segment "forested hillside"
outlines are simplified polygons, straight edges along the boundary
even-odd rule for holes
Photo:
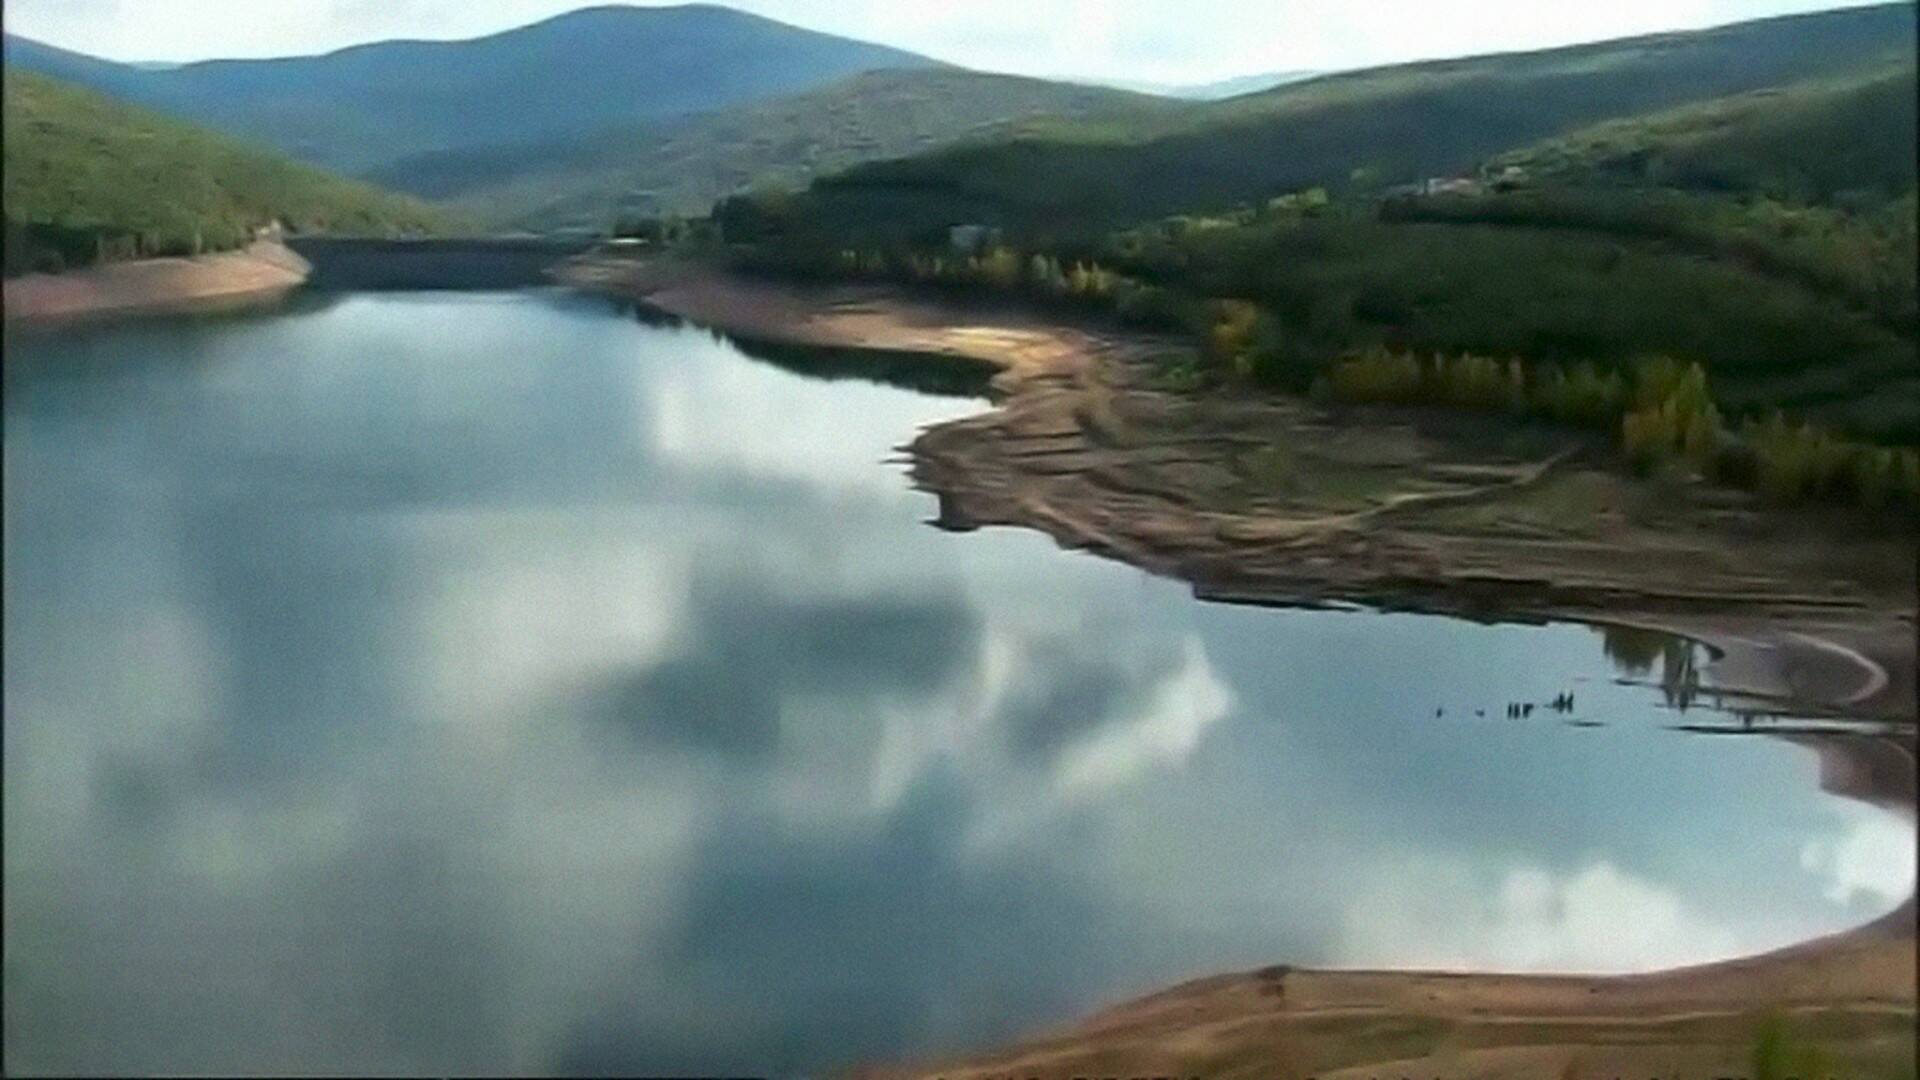
[[[1121,224],[1177,213],[1215,210],[1315,185],[1337,194],[1375,190],[1428,177],[1461,174],[1496,154],[1603,121],[1811,79],[1852,76],[1870,68],[1911,60],[1915,45],[1913,5],[1903,3],[1757,21],[1704,31],[1661,35],[1537,52],[1405,65],[1319,78],[1270,91],[1124,123],[1085,124],[856,168],[816,184],[806,213],[829,230],[859,232],[876,241],[924,235],[953,220],[992,223],[1034,238],[1085,239]]]
[[[11,69],[4,74],[4,142],[5,265],[8,275],[35,270],[57,271],[106,259],[195,253],[241,246],[261,227],[277,220],[294,230],[386,235],[432,231],[448,225],[447,215],[421,202],[328,174],[247,145],[50,78]]]

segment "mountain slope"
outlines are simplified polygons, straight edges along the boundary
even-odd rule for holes
[[[388,41],[317,56],[200,62],[156,71],[113,64],[9,36],[5,48],[8,67],[42,70],[224,131],[268,143],[302,160],[356,173],[418,153],[550,140],[604,130],[612,125],[709,109],[800,91],[868,69],[932,66],[934,62],[911,53],[817,33],[722,7],[691,5],[654,8],[614,6],[582,9],[514,30],[462,42]]]
[[[1854,76],[1786,85],[1692,104],[1654,114],[1611,121],[1496,158],[1489,168],[1520,167],[1539,181],[1586,186],[1657,186],[1712,193],[1747,192],[1804,202],[1854,201],[1897,198],[1915,186],[1916,71],[1911,55],[1904,62]]]
[[[1667,244],[1690,252],[1737,262],[1825,294],[1909,335],[1920,327],[1915,274],[1917,154],[1915,64],[1908,61],[1850,78],[1802,82],[1606,123],[1496,157],[1482,171],[1507,179],[1478,194],[1391,200],[1381,212],[1396,221],[1570,229]]]
[[[433,230],[445,223],[442,213],[412,199],[387,194],[365,184],[334,177],[268,152],[40,75],[8,69],[4,79],[4,195],[7,273],[63,269],[100,259],[187,253],[236,247],[250,239],[255,229],[278,219],[295,230],[390,234]]]
[[[1913,55],[1913,4],[1902,3],[1756,21],[1704,31],[1666,34],[1561,49],[1407,65],[1331,76],[1167,114],[1148,123],[1071,126],[990,146],[972,146],[857,168],[816,183],[806,210],[828,229],[897,237],[928,232],[954,220],[992,222],[1021,232],[1089,235],[1120,222],[1216,208],[1313,185],[1363,189],[1467,170],[1491,155],[1606,119],[1811,78],[1848,73]]]
[[[8,34],[4,38],[3,53],[7,70],[33,72],[121,97],[138,95],[143,75],[138,66],[101,59]]]
[[[419,155],[369,173],[370,179],[427,197],[448,200],[483,221],[519,227],[606,227],[623,215],[702,212],[717,198],[757,183],[791,187],[864,161],[896,157],[956,142],[1001,137],[1034,119],[1145,119],[1180,106],[1162,99],[1114,90],[948,68],[868,72],[802,94],[602,133],[579,140]]]
[[[1555,373],[1594,368],[1580,395],[1656,354],[1701,367],[1722,418],[1740,430],[1778,408],[1847,438],[1908,447],[1920,442],[1920,364],[1915,347],[1915,72],[1910,5],[1755,23],[1711,32],[1534,54],[1371,72],[1150,118],[1155,131],[1083,124],[1010,141],[858,168],[787,199],[730,198],[714,212],[727,242],[749,264],[804,273],[873,276],[971,289],[1022,290],[1055,303],[1095,303],[1126,319],[1193,332],[1206,359],[1198,378],[1253,379],[1305,390],[1357,354],[1476,356],[1513,383],[1508,357],[1553,388]],[[946,226],[961,222],[1002,223],[1008,250],[955,259]],[[1603,408],[1557,398],[1553,407],[1587,423],[1620,423]],[[1397,179],[1470,173],[1440,190],[1398,187]],[[1483,150],[1503,130],[1535,133]],[[1793,76],[1758,88],[1748,82],[1784,71]],[[1597,108],[1622,110],[1571,122]]]

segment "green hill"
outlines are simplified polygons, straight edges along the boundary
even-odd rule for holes
[[[1915,185],[1916,81],[1912,55],[1902,62],[1862,74],[1801,82],[1607,122],[1494,159],[1490,168],[1520,167],[1539,181],[1583,186],[1658,187],[1709,193],[1749,192],[1791,201],[1860,204],[1899,198]]]
[[[58,76],[227,133],[271,145],[302,161],[357,175],[420,153],[568,139],[651,118],[680,115],[799,92],[869,69],[931,67],[936,62],[911,53],[812,31],[707,3],[664,7],[605,6],[586,8],[485,37],[459,41],[383,41],[316,56],[198,62],[154,71],[98,60],[11,36],[5,40],[7,66]]]
[[[816,183],[806,212],[830,231],[860,233],[877,240],[930,235],[953,221],[998,224],[1022,236],[1087,237],[1119,223],[1214,209],[1319,184],[1341,194],[1464,172],[1493,155],[1605,120],[1816,78],[1845,75],[1912,56],[1915,44],[1913,4],[1902,3],[1756,21],[1703,31],[1657,35],[1561,49],[1405,65],[1318,78],[1269,91],[1120,123],[1068,125],[987,146],[973,145],[856,168]]]
[[[219,250],[245,244],[257,228],[278,219],[292,230],[384,234],[430,231],[443,227],[444,214],[422,203],[330,175],[240,143],[43,76],[8,69],[4,83],[4,164],[5,264],[8,275],[39,269],[58,270],[99,260]]]
[[[523,228],[606,227],[622,216],[700,213],[718,198],[758,183],[791,187],[865,161],[902,156],[966,140],[1002,138],[1037,118],[1145,120],[1179,107],[1163,99],[1116,90],[946,68],[866,72],[814,91],[682,118],[620,128],[584,139],[413,156],[368,175],[374,181],[451,203],[487,222]]]
[[[759,267],[1027,291],[1051,302],[1096,303],[1126,318],[1187,328],[1206,344],[1213,376],[1305,389],[1368,350],[1517,359],[1524,368],[1630,373],[1649,354],[1700,364],[1725,419],[1741,424],[1779,408],[1853,439],[1920,445],[1920,356],[1916,356],[1913,7],[1902,5],[1769,20],[1699,33],[1360,73],[1121,124],[1081,125],[853,169],[789,198],[734,197],[716,206],[714,218],[740,258]],[[954,223],[1001,225],[1006,252],[956,257],[947,232]],[[1443,185],[1403,183],[1440,175]]]
[[[1494,158],[1481,170],[1486,177],[1512,177],[1477,195],[1403,200],[1384,208],[1394,220],[1577,229],[1637,242],[1659,241],[1687,252],[1734,262],[1801,284],[1909,334],[1920,328],[1916,297],[1915,225],[1917,72],[1910,57],[1905,63],[1850,77],[1803,82],[1605,123]]]

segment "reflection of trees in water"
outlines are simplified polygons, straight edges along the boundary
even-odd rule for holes
[[[984,398],[997,368],[986,361],[965,357],[887,349],[845,348],[793,344],[715,333],[714,337],[731,345],[745,356],[806,377],[827,380],[854,379],[906,389],[933,396]]]
[[[992,364],[971,358],[894,350],[835,348],[760,341],[729,335],[725,339],[744,355],[803,376],[827,380],[856,379],[906,389],[933,396],[984,398],[996,369]]]
[[[1683,711],[1690,707],[1699,692],[1699,649],[1691,641],[1662,631],[1630,626],[1604,625],[1600,628],[1603,639],[1603,650],[1618,671],[1630,677],[1641,678],[1651,675],[1656,661],[1660,664],[1660,683],[1667,705]]]
[[[644,326],[662,329],[677,329],[685,325],[685,321],[679,316],[648,303],[616,300],[614,305]]]
[[[1673,636],[1663,632],[1628,626],[1602,625],[1603,651],[1621,673],[1636,677],[1649,675],[1656,660],[1660,660],[1667,644]]]
[[[856,379],[942,397],[986,398],[996,366],[986,361],[969,357],[888,349],[848,348],[795,344],[742,336],[704,327],[716,342],[727,343],[746,356],[796,374],[824,380]],[[642,325],[669,330],[694,325],[676,314],[645,303],[623,301],[617,305]]]
[[[1691,642],[1674,637],[1663,649],[1661,679],[1663,694],[1668,705],[1684,712],[1691,704],[1699,689],[1699,675],[1697,665],[1699,651]]]

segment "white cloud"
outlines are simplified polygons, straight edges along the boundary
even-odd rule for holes
[[[417,661],[408,690],[417,695],[413,709],[464,729],[467,738],[482,744],[507,734],[493,726],[518,724],[518,710],[545,696],[660,655],[672,642],[684,603],[686,554],[650,543],[639,523],[612,519],[588,529],[570,525],[568,515],[548,511],[470,511],[412,515],[407,526],[445,549],[471,543],[470,549],[448,559],[414,605]],[[514,538],[509,558],[474,540],[480,536],[506,550],[503,538]]]
[[[1547,46],[1834,6],[1830,0],[1620,0],[1607,4],[1542,4],[1511,0],[1071,0],[1046,5],[1020,0],[923,0],[739,0],[738,7],[798,25],[903,47],[969,66],[1041,75],[1194,82],[1279,69],[1340,69],[1421,58]],[[107,0],[8,0],[9,30],[55,44],[118,59],[190,59],[314,52],[392,37],[453,39],[495,32],[581,6],[578,0],[289,0],[264,4],[243,0],[150,0],[134,5]]]
[[[664,460],[689,468],[733,471],[763,480],[777,478],[804,486],[821,497],[852,497],[885,503],[922,500],[902,479],[903,470],[880,467],[920,427],[982,410],[981,404],[968,399],[945,399],[902,394],[896,389],[856,379],[828,381],[777,372],[767,364],[701,363],[678,359],[635,392],[643,395],[654,452]],[[690,328],[679,339],[689,348],[718,354],[731,349]]]
[[[1558,874],[1531,865],[1507,869],[1489,889],[1485,875],[1447,861],[1423,860],[1382,873],[1379,885],[1362,892],[1345,914],[1341,939],[1332,967],[1591,973],[1646,971],[1737,956],[1790,941],[1803,934],[1793,927],[1778,940],[1761,940],[1750,927],[1738,927],[1711,913],[1690,908],[1674,893],[1600,859],[1572,873]]]
[[[1062,794],[1077,795],[1127,782],[1157,765],[1177,765],[1196,747],[1206,730],[1232,710],[1233,693],[1212,668],[1197,637],[1185,641],[1182,665],[1154,686],[1137,713],[1104,727],[1063,755],[1056,781]]]
[[[1850,819],[1844,832],[1836,838],[1811,840],[1804,845],[1799,859],[1803,868],[1827,880],[1823,893],[1835,903],[1870,906],[1878,910],[1890,909],[1914,892],[1916,865],[1912,826],[1883,811],[1860,803],[1839,803],[1839,809]]]

